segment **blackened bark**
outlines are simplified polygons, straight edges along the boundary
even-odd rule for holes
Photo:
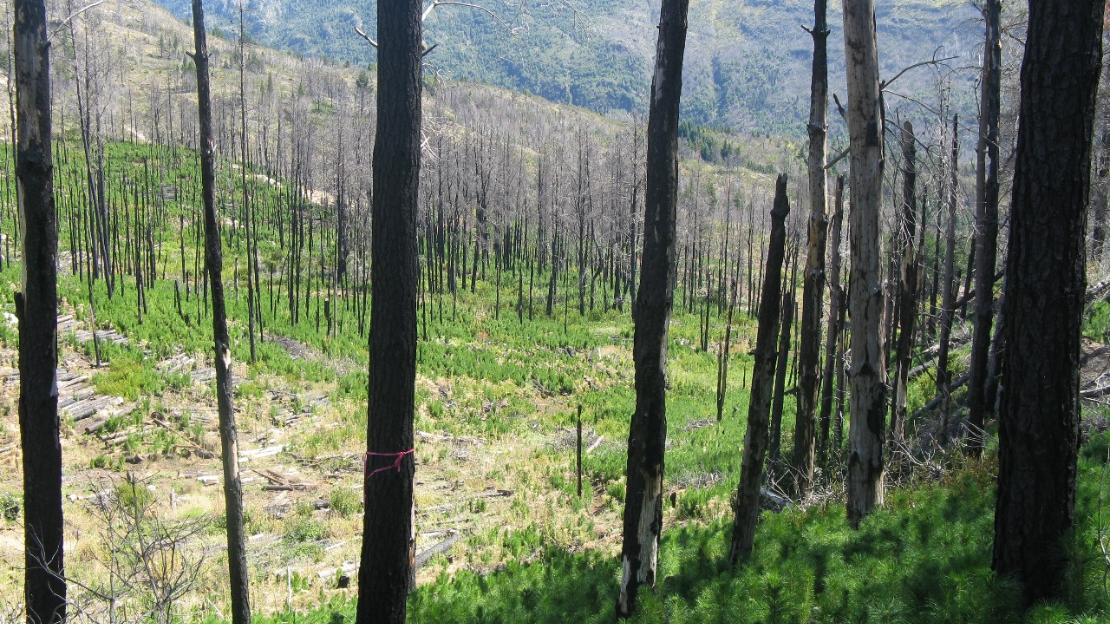
[[[622,575],[616,613],[619,618],[627,617],[635,610],[638,591],[642,585],[654,587],[662,520],[662,487],[666,433],[665,394],[668,327],[673,300],[676,262],[675,249],[676,212],[678,187],[677,132],[689,0],[662,0],[654,77],[652,82],[647,141],[647,168],[641,280],[635,305],[634,363],[635,369],[636,405],[630,428],[628,447],[626,496],[623,522]]]
[[[849,311],[851,323],[850,412],[847,513],[851,526],[857,529],[860,520],[883,502],[883,437],[887,377],[882,334],[883,300],[881,273],[880,217],[882,200],[883,154],[883,121],[881,109],[877,43],[873,0],[844,0],[843,9],[848,95],[848,120],[850,139],[851,181]]]
[[[996,507],[993,567],[1000,575],[1016,577],[1022,587],[1025,605],[1064,595],[1066,556],[1062,538],[1074,523],[1079,422],[1079,359],[1086,262],[1085,240],[1094,106],[1102,53],[1103,2],[1099,0],[1031,0],[1029,8],[1029,26],[1021,75],[1021,94],[1009,248],[1006,267],[1004,386],[1000,416],[999,482]]]
[[[792,462],[794,494],[802,499],[812,493],[813,487],[816,441],[816,422],[820,358],[821,328],[821,314],[824,298],[826,237],[828,226],[825,164],[826,160],[827,92],[827,40],[829,33],[826,16],[826,0],[814,0],[815,25],[810,32],[814,46],[811,77],[811,105],[808,129],[810,144],[807,164],[810,190],[810,214],[808,226],[808,245],[803,287],[800,343],[798,350],[798,364],[799,376],[797,411]]]
[[[421,97],[421,3],[417,0],[378,3],[378,64],[376,137],[373,160],[372,234],[372,308],[371,312],[369,406],[367,438],[368,455],[364,480],[365,508],[356,624],[403,623],[406,618],[406,598],[414,577],[414,487],[413,432],[416,361],[416,311],[418,284],[416,220],[420,163]]]
[[[20,0],[15,3],[14,41],[17,123],[17,177],[23,265],[22,292],[15,297],[18,317],[20,387],[19,416],[23,462],[25,553],[25,609],[28,624],[60,624],[66,620],[66,584],[64,580],[62,484],[62,455],[59,436],[57,373],[57,296],[56,269],[58,238],[52,178],[49,42],[46,27],[46,10],[43,0]]]
[[[202,196],[204,206],[205,258],[211,291],[217,402],[222,452],[230,590],[232,602],[232,619],[234,624],[250,624],[249,586],[243,525],[242,489],[238,464],[237,429],[233,405],[232,365],[222,280],[222,247],[215,210],[215,143],[212,131],[212,119],[207,47],[202,0],[193,0],[192,7],[196,52],[192,55],[197,72],[201,159]]]
[[[955,314],[955,299],[956,277],[954,271],[957,191],[958,135],[958,117],[953,115],[951,157],[949,164],[949,173],[948,220],[946,225],[944,271],[942,287],[942,306],[940,320],[939,354],[937,358],[936,385],[938,393],[942,399],[941,407],[942,419],[940,434],[940,441],[942,445],[947,443],[949,418],[951,407],[951,389],[952,377],[948,369],[951,329]]]
[[[1001,73],[1000,0],[987,0],[984,7],[986,28],[981,85],[981,113],[979,123],[979,142],[977,160],[977,255],[974,321],[974,330],[971,352],[969,394],[969,451],[977,457],[983,448],[983,434],[987,414],[994,412],[994,400],[986,396],[987,375],[993,317],[993,280],[997,255],[998,206],[999,198],[999,132]]]
[[[795,292],[790,281],[782,294],[780,328],[773,388],[770,426],[769,455],[769,470],[772,480],[780,473],[779,464],[782,433],[782,416],[785,404],[785,390],[791,340],[791,334],[795,313]],[[797,257],[795,253],[794,266],[796,267]]]
[[[779,327],[782,268],[785,252],[786,231],[785,220],[789,212],[789,202],[786,196],[786,175],[781,175],[777,178],[775,199],[771,215],[772,221],[766,273],[764,277],[760,299],[759,317],[747,425],[739,486],[733,502],[734,520],[729,562],[733,567],[751,554],[758,517],[760,497],[759,492],[763,477],[764,462],[768,448],[768,423],[772,397],[773,377],[776,361],[776,349],[775,342]]]
[[[836,183],[834,212],[831,220],[828,240],[829,260],[827,273],[829,278],[830,305],[825,344],[825,361],[822,382],[821,409],[819,421],[819,461],[823,467],[826,462],[830,437],[831,418],[834,395],[834,381],[838,347],[841,330],[841,319],[844,306],[844,295],[840,282],[840,270],[841,266],[840,245],[843,210],[844,180],[843,176],[838,176]]]
[[[903,157],[903,205],[896,237],[902,252],[899,297],[899,329],[896,356],[897,371],[892,401],[891,438],[898,443],[904,439],[907,393],[916,319],[919,273],[917,223],[916,170],[916,148],[912,125],[908,120],[903,126],[901,134]]]

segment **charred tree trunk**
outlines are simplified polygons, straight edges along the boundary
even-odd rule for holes
[[[942,420],[940,434],[941,445],[947,444],[949,416],[951,408],[951,384],[952,380],[948,365],[951,331],[955,313],[955,283],[954,266],[957,192],[958,134],[958,118],[954,115],[952,126],[952,138],[948,207],[948,218],[946,230],[946,244],[940,324],[939,352],[937,359],[936,384],[938,393],[942,398]]]
[[[799,373],[798,396],[792,465],[794,477],[793,492],[802,499],[812,493],[815,463],[818,387],[820,367],[821,315],[824,300],[826,239],[828,224],[826,211],[827,193],[827,181],[825,169],[828,86],[827,69],[827,40],[829,33],[826,17],[827,0],[815,0],[814,7],[815,22],[811,34],[814,46],[811,83],[811,106],[808,130],[810,143],[807,166],[809,179],[810,211],[808,230],[807,257],[804,276],[798,364]]]
[[[849,312],[851,320],[850,415],[847,511],[851,527],[858,528],[860,520],[883,502],[883,454],[886,383],[882,337],[883,298],[881,276],[880,222],[883,169],[883,121],[881,110],[878,57],[873,0],[846,0],[843,7],[848,96],[848,121],[850,137],[851,180]]]
[[[897,372],[893,390],[891,426],[891,439],[897,442],[904,440],[907,393],[915,329],[919,278],[916,181],[916,148],[912,125],[908,120],[903,126],[901,134],[904,166],[903,177],[903,204],[897,236],[902,253],[899,298],[899,322],[896,358]]]
[[[234,624],[250,624],[249,586],[243,527],[242,489],[238,463],[237,430],[233,402],[232,364],[222,280],[222,249],[215,209],[215,142],[212,132],[212,118],[207,45],[202,0],[193,0],[192,7],[196,52],[192,55],[197,72],[202,188],[204,211],[205,257],[211,291],[217,402],[222,451],[230,591],[232,600],[232,619]]]
[[[674,293],[676,220],[678,185],[678,151],[677,130],[689,0],[662,0],[648,128],[646,195],[641,280],[635,305],[634,363],[635,369],[636,405],[629,432],[626,495],[623,523],[622,573],[616,611],[618,618],[626,618],[635,610],[638,591],[642,585],[654,587],[662,520],[662,494],[666,432],[666,367],[668,328]]]
[[[786,175],[780,175],[777,180],[774,205],[771,212],[772,224],[767,266],[762,289],[748,417],[740,480],[737,493],[733,503],[734,519],[729,561],[733,567],[751,555],[759,512],[760,492],[768,443],[768,423],[772,397],[773,377],[776,361],[776,338],[779,328],[779,321],[782,273],[786,239],[785,220],[789,212],[789,202],[786,196]]]
[[[59,435],[57,376],[57,287],[56,272],[58,239],[53,186],[53,175],[50,67],[46,9],[43,0],[18,0],[15,4],[14,42],[16,108],[18,112],[16,135],[16,167],[23,264],[21,292],[15,297],[18,317],[20,389],[19,416],[23,462],[25,583],[24,590],[27,624],[60,624],[66,621],[66,584],[64,578],[62,479],[62,454]]]
[[[840,251],[841,230],[843,219],[843,206],[844,180],[843,176],[838,176],[836,184],[834,213],[831,221],[828,244],[829,260],[827,273],[829,277],[830,307],[825,340],[825,360],[822,381],[819,441],[818,445],[819,461],[823,467],[827,458],[834,392],[835,367],[837,360],[837,353],[841,329],[840,319],[844,305],[844,296],[840,281],[841,260]]]
[[[994,401],[985,394],[993,316],[993,285],[997,251],[998,208],[999,198],[999,131],[1001,76],[1000,0],[987,0],[984,7],[986,30],[981,87],[981,108],[977,170],[977,254],[974,329],[971,352],[969,391],[969,422],[970,428],[969,451],[977,457],[983,448],[983,434],[987,414],[994,412]]]
[[[416,365],[418,268],[416,219],[419,194],[421,111],[421,3],[417,0],[378,3],[378,45],[377,120],[373,162],[370,369],[366,470],[364,474],[365,510],[356,624],[403,623],[406,618],[406,598],[414,580],[414,404]]]
[[[1079,355],[1086,266],[1085,242],[1094,108],[1102,52],[1101,39],[1104,3],[1100,0],[1032,0],[1029,7],[1029,26],[1021,75],[1021,95],[1009,249],[1006,268],[1004,387],[1000,417],[999,477],[996,508],[993,568],[999,575],[1017,578],[1026,607],[1042,600],[1064,596],[1067,560],[1064,537],[1074,523],[1080,410],[1079,395]]]
[[[769,470],[772,481],[780,473],[779,466],[782,432],[782,418],[785,402],[785,394],[791,339],[791,330],[795,314],[794,290],[789,282],[782,295],[780,330],[773,388],[773,394],[770,425],[769,458]],[[797,258],[795,253],[795,267]]]

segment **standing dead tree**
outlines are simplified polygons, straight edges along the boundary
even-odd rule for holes
[[[422,33],[420,0],[378,2],[378,43],[377,118],[373,162],[370,356],[366,470],[364,474],[365,507],[356,624],[403,624],[407,618],[407,594],[414,581],[414,410],[416,367],[418,271],[417,218],[421,157]]]
[[[66,584],[64,580],[64,534],[62,500],[62,456],[59,434],[57,375],[57,284],[56,275],[58,238],[53,185],[53,172],[50,68],[45,5],[42,0],[20,0],[15,3],[14,43],[17,123],[16,166],[23,264],[21,292],[16,295],[16,308],[19,321],[19,367],[20,375],[19,418],[22,449],[25,516],[25,605],[28,624],[60,624],[66,621]]]
[[[760,494],[768,445],[769,420],[777,352],[775,342],[779,327],[782,268],[785,255],[786,235],[785,221],[789,211],[789,202],[786,196],[786,175],[781,175],[777,178],[775,199],[771,213],[772,223],[767,265],[762,288],[747,426],[739,486],[733,503],[734,519],[729,561],[733,567],[751,554],[759,512]]]
[[[877,42],[873,0],[845,0],[843,7],[845,50],[847,63],[848,109],[851,173],[850,249],[849,312],[851,321],[850,414],[847,515],[853,528],[858,528],[860,520],[883,502],[883,436],[887,377],[882,336],[883,296],[881,279],[880,218],[882,199],[883,157],[883,120],[881,108]]]
[[[1086,234],[1094,110],[1102,53],[1102,35],[1105,4],[1102,0],[1032,0],[1029,6],[1029,27],[1021,73],[1020,120],[1018,129],[1009,248],[1006,265],[1006,279],[1003,369],[1005,377],[1000,414],[999,466],[992,568],[1000,575],[1017,579],[1025,607],[1066,595],[1069,574],[1066,538],[1075,521],[1077,463],[1080,414],[1079,389],[1079,358],[1086,275]]]
[[[625,619],[633,613],[640,586],[655,584],[662,519],[662,499],[666,429],[666,372],[668,329],[673,300],[676,261],[675,245],[678,184],[678,123],[689,0],[662,0],[647,136],[647,168],[641,280],[635,305],[635,331],[633,351],[635,370],[636,404],[629,432],[626,494],[623,523],[622,572],[616,615]]]
[[[201,178],[204,209],[205,258],[211,292],[217,403],[222,454],[230,590],[232,601],[232,619],[234,624],[250,624],[249,584],[243,527],[242,487],[238,463],[237,429],[233,403],[232,363],[222,279],[222,248],[215,208],[215,144],[212,132],[212,119],[208,53],[202,0],[193,0],[192,7],[196,51],[190,56],[196,65],[200,134]]]
[[[808,223],[808,240],[802,299],[801,334],[798,357],[799,379],[797,412],[792,463],[794,492],[799,498],[812,494],[815,465],[818,385],[820,365],[821,311],[824,299],[826,239],[828,224],[826,209],[827,195],[826,148],[828,85],[827,40],[829,33],[826,16],[827,0],[814,0],[815,23],[811,33],[814,46],[812,66],[810,116],[807,127],[809,135],[809,150],[807,162],[809,182],[810,215]]]

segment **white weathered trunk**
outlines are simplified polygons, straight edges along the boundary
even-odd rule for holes
[[[851,319],[850,416],[847,513],[852,526],[857,527],[862,518],[883,502],[883,436],[887,374],[884,365],[881,325],[883,314],[883,293],[881,279],[881,257],[880,216],[882,197],[883,157],[883,124],[881,109],[877,43],[873,0],[844,0],[843,9],[848,95],[851,171],[849,315]]]

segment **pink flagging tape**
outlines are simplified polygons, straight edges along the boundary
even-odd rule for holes
[[[401,452],[391,453],[365,452],[363,455],[364,473],[368,466],[368,458],[372,456],[379,457],[391,457],[395,459],[390,465],[376,469],[365,476],[368,478],[373,476],[378,473],[392,469],[396,469],[398,473],[401,471],[401,463],[404,457],[414,453],[414,448],[409,449]]]

